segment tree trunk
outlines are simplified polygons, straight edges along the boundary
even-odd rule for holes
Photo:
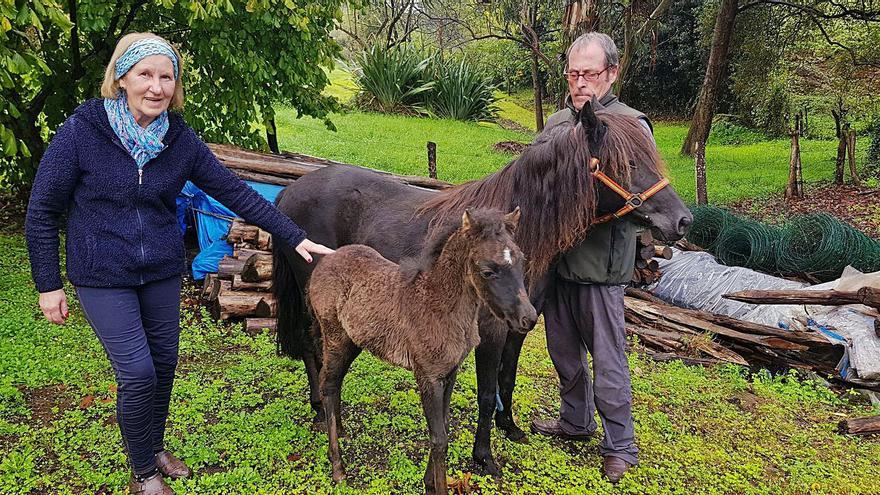
[[[738,0],[721,0],[716,20],[707,68],[703,83],[696,104],[690,129],[681,149],[683,155],[692,156],[696,150],[697,143],[706,143],[710,132],[719,90],[726,67],[731,42],[731,38],[734,31]]]
[[[860,186],[861,182],[858,173],[855,160],[856,132],[851,130],[848,134],[847,139],[848,142],[849,166],[853,184]]]
[[[706,163],[705,158],[705,142],[700,142],[697,146],[695,154],[695,165],[696,187],[697,205],[708,205],[707,188]]]
[[[800,185],[799,177],[800,169],[800,151],[799,144],[800,118],[798,115],[794,130],[791,134],[791,149],[789,173],[788,183],[784,195],[785,199],[799,198],[803,197],[803,191]]]
[[[844,168],[846,157],[848,136],[849,132],[847,123],[844,123],[839,136],[839,141],[837,151],[835,174],[835,185],[844,185]]]
[[[269,148],[272,153],[278,154],[280,153],[277,136],[277,129],[274,117],[266,118],[266,127],[267,141]]]
[[[532,76],[534,95],[534,108],[537,132],[543,131],[544,127],[544,120],[542,102],[542,94],[538,72],[538,55],[532,51]]]

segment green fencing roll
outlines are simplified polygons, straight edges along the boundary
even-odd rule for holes
[[[781,237],[781,229],[750,220],[742,220],[732,224],[723,231],[715,247],[715,254],[722,263],[733,266],[741,266],[774,274],[777,270],[776,255],[776,247]]]
[[[865,273],[880,271],[880,242],[870,238],[858,230],[826,213],[817,213],[793,217],[781,228],[768,225],[739,217],[724,209],[710,206],[696,206],[691,208],[694,216],[694,222],[688,237],[690,241],[712,252],[722,263],[733,266],[741,266],[769,273],[797,276],[808,276],[821,281],[837,279],[848,264]]]
[[[710,251],[714,249],[717,244],[720,237],[726,228],[740,221],[739,217],[735,216],[727,210],[712,206],[695,206],[690,208],[694,218],[690,231],[687,236],[688,240],[701,247]]]

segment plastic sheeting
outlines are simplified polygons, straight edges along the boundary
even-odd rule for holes
[[[793,305],[757,305],[723,299],[722,294],[744,290],[789,290],[793,289],[822,290],[837,288],[841,290],[855,290],[861,286],[880,286],[880,272],[866,275],[848,267],[843,276],[840,280],[813,286],[776,277],[744,268],[720,265],[710,253],[674,251],[673,259],[660,261],[661,279],[651,289],[654,295],[674,305],[731,316],[743,320],[787,329],[810,330],[819,332],[833,343],[846,346],[846,354],[838,367],[842,378],[852,381],[880,381],[880,338],[875,334],[873,324],[876,312],[862,305],[850,305],[837,307]]]
[[[233,249],[224,239],[229,230],[232,220],[238,216],[219,202],[205,193],[191,182],[187,182],[177,199],[177,214],[181,232],[185,233],[188,223],[187,219],[192,217],[199,244],[200,251],[191,264],[194,279],[201,280],[208,273],[216,272],[220,261],[224,255],[232,255]],[[245,182],[268,200],[273,202],[284,186],[247,181]]]

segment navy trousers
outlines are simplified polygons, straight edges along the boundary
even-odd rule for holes
[[[630,372],[625,351],[624,287],[573,283],[558,279],[544,310],[547,343],[549,354],[559,376],[561,401],[560,422],[563,429],[572,434],[590,433],[598,429],[594,416],[597,409],[603,425],[604,438],[598,449],[601,455],[618,457],[633,465],[637,464],[638,449],[635,445]],[[586,353],[592,356],[593,371],[591,375]]]
[[[77,293],[86,317],[101,342],[115,372],[117,387],[117,419],[133,471],[137,474],[149,473],[156,468],[155,453],[164,449],[164,433],[175,371],[178,360],[181,278],[177,276],[135,287],[119,288],[76,287]]]

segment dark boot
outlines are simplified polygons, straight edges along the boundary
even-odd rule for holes
[[[594,432],[587,433],[573,434],[568,433],[564,430],[558,419],[552,420],[533,420],[531,424],[531,430],[535,433],[547,436],[555,437],[567,440],[580,441],[584,441],[588,440],[594,436]]]
[[[160,473],[157,473],[140,481],[133,476],[129,484],[129,491],[131,495],[174,495],[175,492],[164,481]]]
[[[603,475],[612,483],[617,483],[624,475],[631,466],[629,463],[618,457],[609,455],[604,457],[603,466]]]
[[[161,474],[164,476],[175,480],[178,479],[191,477],[192,471],[185,463],[166,450],[164,450],[156,454],[156,460],[157,466]]]

